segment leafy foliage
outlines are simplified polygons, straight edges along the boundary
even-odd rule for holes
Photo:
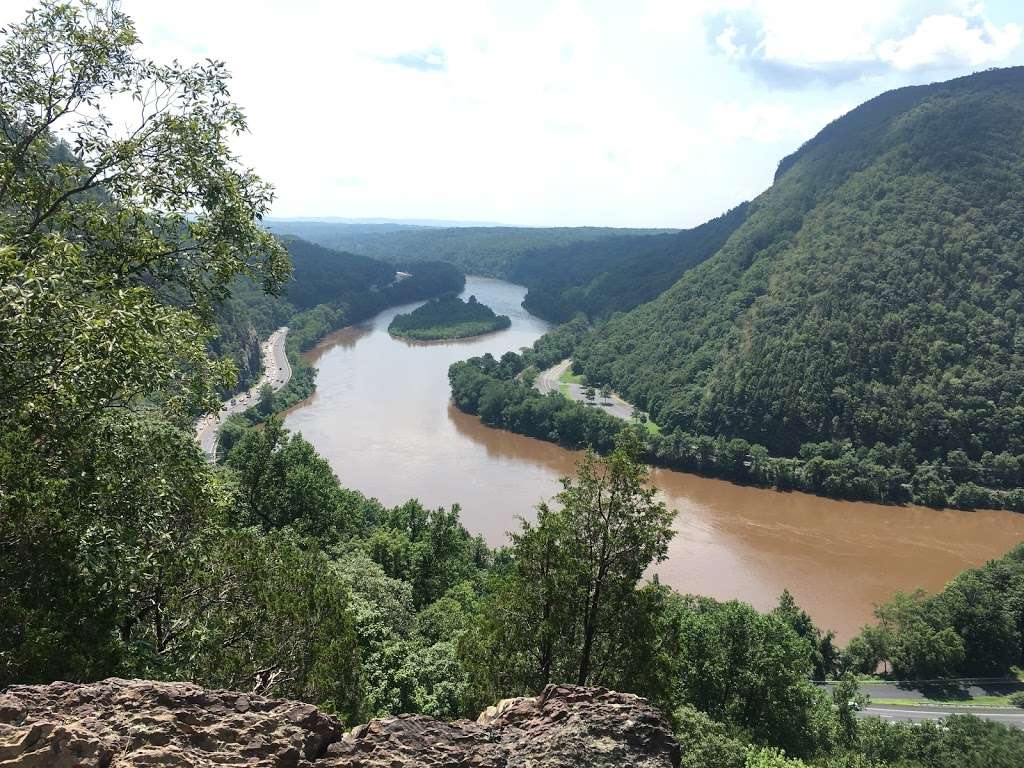
[[[884,661],[898,677],[921,678],[1007,675],[1013,666],[1024,663],[1024,545],[1019,545],[1001,559],[991,561],[981,568],[963,572],[941,592],[928,598],[922,592],[896,595],[892,601],[876,608],[877,626],[868,626],[846,649],[847,663],[858,670],[872,673]]]
[[[427,302],[409,313],[396,315],[387,329],[393,335],[416,340],[438,340],[470,337],[508,328],[511,323],[509,316],[495,314],[491,308],[478,302],[473,295],[466,302],[455,296],[445,296]]]
[[[656,634],[643,632],[659,601],[637,587],[647,566],[664,559],[671,536],[671,515],[647,482],[647,470],[636,462],[639,444],[625,434],[613,454],[601,462],[590,452],[578,463],[576,480],[565,478],[555,506],[539,505],[536,524],[523,521],[521,531],[511,537],[513,565],[486,602],[482,626],[464,648],[466,657],[487,659],[486,665],[477,665],[476,685],[483,700],[496,691],[534,691],[555,680],[574,680],[579,685],[602,684],[625,689],[637,684],[641,668],[656,675],[655,653],[644,653]]]

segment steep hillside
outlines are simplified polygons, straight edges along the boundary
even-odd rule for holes
[[[368,290],[373,286],[384,286],[394,279],[394,267],[381,261],[359,255],[334,250],[294,237],[285,237],[284,241],[294,266],[292,280],[286,287],[287,298],[299,309],[307,309],[318,304],[338,302],[347,295]]]
[[[1021,325],[1024,243],[1024,69],[994,70],[940,84],[897,90],[868,102],[836,121],[781,164],[774,185],[751,204],[751,214],[715,255],[688,273],[660,297],[614,320],[578,348],[575,360],[592,381],[609,382],[652,414],[662,427],[747,438],[781,454],[814,453],[818,441],[849,441],[852,447],[899,446],[883,460],[920,468],[931,460],[938,484],[968,480],[998,487],[1019,486],[1024,445],[1024,329]]]
[[[626,311],[654,298],[673,284],[688,270],[714,254],[747,217],[750,205],[743,203],[719,217],[692,229],[670,234],[651,235],[611,236],[528,252],[513,265],[509,278],[530,288],[523,305],[532,313],[555,322],[564,322],[580,312],[597,321],[617,312]]]

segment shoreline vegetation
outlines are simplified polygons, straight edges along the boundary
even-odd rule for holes
[[[454,295],[445,295],[431,300],[409,313],[397,315],[388,326],[388,333],[395,337],[413,341],[438,341],[476,337],[509,328],[512,320],[506,315],[498,315],[489,307],[481,303],[472,295],[465,301]]]
[[[0,691],[25,684],[135,678],[191,682],[209,689],[248,692],[232,697],[235,712],[268,713],[268,699],[299,699],[308,705],[279,708],[294,726],[307,727],[320,708],[339,723],[290,731],[284,750],[257,737],[244,747],[247,759],[312,762],[355,724],[405,713],[453,721],[563,682],[642,696],[672,719],[676,765],[727,768],[931,768],[1024,765],[1024,733],[968,715],[908,726],[855,715],[865,704],[852,674],[886,665],[903,678],[1006,674],[1024,662],[1024,547],[959,576],[939,595],[899,595],[876,611],[877,621],[841,651],[786,590],[768,613],[742,602],[681,594],[644,574],[667,557],[676,530],[641,460],[644,444],[628,429],[616,432],[607,459],[587,451],[556,494],[494,549],[461,523],[459,506],[428,508],[413,498],[392,508],[343,485],[325,457],[275,417],[241,435],[220,465],[209,464],[197,447],[190,416],[216,403],[217,388],[231,385],[231,361],[211,356],[206,340],[217,329],[208,313],[242,276],[276,296],[289,288],[289,256],[281,242],[257,225],[269,211],[274,191],[231,153],[228,137],[247,129],[241,109],[230,100],[227,69],[215,59],[185,67],[139,58],[134,24],[115,4],[44,2],[23,21],[0,29],[0,69],[11,74],[0,91],[0,266],[5,297],[3,406],[0,410]],[[410,298],[410,282],[363,258],[308,250],[293,265],[309,277],[291,288],[289,354],[309,348],[332,329]],[[155,755],[163,740],[131,726],[124,750],[78,726],[104,720],[104,704],[77,703],[73,721],[27,725],[21,706],[0,706],[6,763],[52,763],[57,742],[64,758],[118,763]],[[560,436],[573,425],[555,396],[526,400],[511,378],[541,360],[541,352],[465,365],[467,395],[495,419],[551,417]],[[608,766],[617,759],[594,718],[580,717],[565,729]],[[418,289],[437,296],[445,280],[462,281],[458,269],[417,266]],[[555,361],[571,356],[573,340],[563,327],[536,344]],[[123,96],[141,101],[138,119],[127,125],[100,110]],[[176,718],[172,739],[201,746],[190,720]],[[830,696],[812,680],[838,678]],[[642,718],[629,726],[634,735],[648,727]]]
[[[292,368],[292,375],[288,383],[276,392],[263,392],[252,408],[232,416],[221,426],[218,441],[218,457],[221,461],[239,439],[246,428],[262,422],[273,415],[281,413],[309,398],[316,390],[316,367],[305,359],[304,355],[329,334],[365,320],[390,307],[462,290],[465,284],[465,275],[451,265],[434,262],[417,262],[414,273],[381,288],[374,288],[350,297],[344,303],[332,304],[323,303],[304,311],[296,312],[285,320],[290,329],[286,339],[285,353]]]
[[[644,438],[643,460],[654,466],[783,491],[798,490],[830,498],[899,505],[910,503],[937,508],[1024,510],[1024,487],[997,487],[1001,457],[988,454],[982,462],[972,462],[964,456],[965,470],[958,472],[941,462],[919,462],[911,452],[880,444],[871,449],[859,448],[848,442],[834,441],[802,445],[797,456],[771,455],[766,447],[741,438],[695,433],[676,428],[659,435],[647,433]],[[520,355],[509,351],[498,360],[489,354],[453,364],[449,371],[453,402],[463,412],[478,416],[484,424],[576,449],[591,447],[600,454],[611,451],[619,433],[636,425],[563,396],[561,392],[543,395],[531,386],[537,374],[569,356],[592,329],[584,317],[578,317],[546,334]],[[982,485],[977,479],[992,476],[992,485]]]

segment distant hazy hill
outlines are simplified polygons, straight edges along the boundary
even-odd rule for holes
[[[621,229],[596,227],[529,228],[523,227],[449,227],[421,226],[397,223],[366,223],[335,221],[275,220],[268,222],[268,227],[277,234],[292,234],[333,249],[355,253],[395,263],[407,263],[413,261],[444,261],[455,265],[467,273],[507,278],[518,260],[527,252],[609,237],[664,233],[672,230]]]
[[[610,236],[527,252],[513,264],[509,274],[510,279],[528,286],[529,292],[523,304],[531,312],[552,321],[564,322],[580,311],[596,321],[617,312],[626,311],[654,298],[672,285],[688,270],[714,254],[737,227],[745,221],[749,206],[743,203],[725,214],[695,228],[667,234]]]
[[[1024,460],[1024,68],[991,71],[945,83],[890,91],[838,119],[781,164],[773,186],[751,203],[747,218],[715,255],[687,273],[662,296],[615,319],[581,346],[576,356],[591,381],[609,382],[651,413],[662,427],[743,437],[789,455],[814,441],[849,440],[856,446],[897,445],[903,462],[944,461],[940,471],[1006,487],[1021,484]],[[978,472],[957,470],[977,461]]]

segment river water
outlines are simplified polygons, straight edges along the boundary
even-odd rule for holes
[[[416,305],[389,309],[362,326],[344,329],[328,337],[309,355],[319,369],[316,394],[289,412],[285,426],[304,435],[331,463],[343,484],[393,505],[415,497],[430,507],[460,503],[464,525],[494,545],[504,543],[518,516],[530,516],[537,503],[557,493],[559,477],[571,473],[578,455],[555,445],[487,427],[450,405],[446,368],[455,361],[489,352],[496,356],[529,345],[550,326],[520,308],[525,288],[502,281],[470,277],[465,291],[513,320],[510,329],[476,339],[424,344],[392,339],[386,329],[394,315]],[[835,501],[800,493],[781,493],[660,469],[651,475],[669,507],[678,511],[668,559],[656,568],[661,580],[679,590],[725,599],[738,597],[765,611],[787,586],[819,625],[835,630],[844,641],[871,617],[872,604],[887,599],[895,590],[938,589],[961,570],[1002,554],[1024,538],[1024,515],[1005,512],[958,512]]]

